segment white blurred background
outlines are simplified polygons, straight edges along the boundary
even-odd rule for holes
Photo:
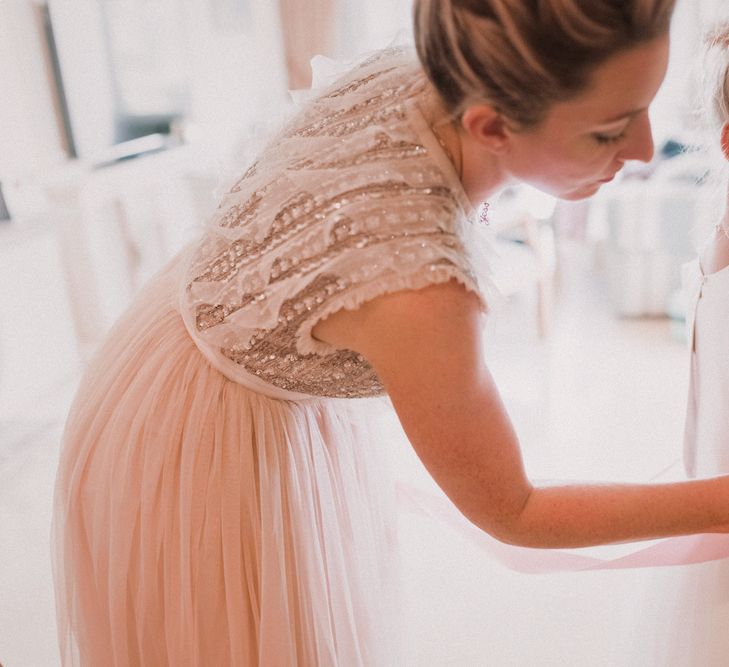
[[[291,104],[288,91],[310,85],[310,57],[320,53],[347,60],[410,35],[410,0],[0,0],[0,357],[0,662],[6,667],[57,665],[48,542],[51,492],[61,426],[80,373],[102,337],[142,283],[198,232],[215,202],[214,190],[230,168],[250,158],[250,150]],[[681,147],[697,143],[690,120],[698,85],[693,63],[706,27],[729,13],[726,0],[678,0],[669,75],[652,111],[658,156],[649,167],[634,167],[591,202],[566,205],[526,189],[507,192],[492,205],[492,223],[499,236],[498,281],[510,300],[486,331],[488,355],[523,444],[528,469],[535,477],[639,480],[680,477],[681,432],[688,372],[679,266],[691,258],[724,204],[704,177],[713,166],[701,154],[681,154]],[[430,535],[431,525],[403,517],[409,605],[415,619],[407,637],[408,666],[472,666],[726,667],[729,647],[715,643],[729,617],[729,600],[721,598],[722,616],[687,601],[676,574],[634,572],[528,577],[506,572],[453,536]],[[404,448],[399,454],[402,467],[418,465]],[[720,574],[707,565],[704,572],[721,586]]]

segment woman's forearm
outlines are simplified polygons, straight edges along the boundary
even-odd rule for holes
[[[704,532],[729,523],[729,477],[658,485],[579,485],[533,488],[523,463],[519,441],[494,380],[484,360],[483,318],[479,301],[456,282],[415,290],[406,290],[370,301],[357,311],[339,311],[346,316],[334,330],[324,329],[325,342],[360,353],[370,362],[387,391],[401,423],[418,457],[440,488],[468,520],[501,541],[538,547],[578,547]]]
[[[633,485],[625,484],[595,484],[537,487],[533,489],[518,519],[506,531],[506,541],[516,545],[540,548],[573,548],[707,532],[729,523],[729,486],[727,476],[660,484]]]

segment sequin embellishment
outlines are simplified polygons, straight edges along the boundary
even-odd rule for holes
[[[284,304],[280,310],[279,325],[272,330],[256,332],[247,346],[234,346],[221,350],[224,356],[245,368],[249,372],[282,389],[315,395],[337,398],[353,398],[382,395],[384,389],[372,368],[363,357],[355,352],[344,350],[328,355],[300,355],[295,348],[296,333],[304,320],[310,317],[328,299],[345,291],[351,285],[348,281],[333,275],[320,275],[310,285]]]
[[[413,70],[391,65],[404,55],[398,48],[370,59],[357,68],[353,79],[338,82],[287,125],[223,199],[213,221],[213,226],[193,257],[186,284],[186,302],[196,336],[234,367],[280,389],[322,397],[352,398],[381,395],[384,389],[371,366],[360,354],[314,342],[310,332],[319,319],[343,307],[352,307],[391,285],[429,284],[456,276],[466,284],[476,284],[456,223],[463,212],[456,193],[408,120],[408,103],[427,82]]]

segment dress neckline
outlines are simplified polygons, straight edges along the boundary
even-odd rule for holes
[[[704,282],[718,278],[723,274],[729,274],[729,264],[714,272],[706,273],[701,262],[701,254],[710,242],[711,238],[710,236],[704,243],[699,251],[695,260],[699,272],[701,277]]]

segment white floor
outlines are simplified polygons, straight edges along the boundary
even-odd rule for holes
[[[710,649],[685,649],[694,645],[706,647],[707,638],[683,616],[688,604],[683,598],[685,567],[660,572],[630,571],[551,575],[523,575],[508,571],[487,558],[456,533],[443,532],[432,522],[411,513],[401,516],[407,608],[403,617],[416,619],[405,632],[406,667],[667,667],[722,667],[729,664],[728,653]],[[647,481],[662,473],[664,479],[678,476],[687,372],[684,346],[673,340],[665,320],[628,321],[615,318],[606,303],[603,279],[593,269],[590,253],[570,246],[564,251],[564,283],[548,341],[536,338],[533,299],[527,295],[517,299],[488,325],[486,344],[492,369],[521,439],[529,472],[533,478]],[[73,379],[39,402],[39,408],[0,424],[0,538],[2,542],[0,573],[0,663],[6,667],[49,667],[57,665],[48,535],[53,476],[60,432],[74,383]],[[723,596],[703,617],[710,639],[725,634],[715,608],[728,609]],[[726,573],[717,564],[690,568],[711,581],[727,581]],[[396,456],[418,476],[417,464],[409,451],[399,451]]]
[[[408,632],[408,665],[434,667],[722,667],[729,665],[729,566],[726,562],[677,568],[540,575],[520,575],[496,564],[456,532],[411,515],[401,522],[406,548],[407,616],[420,619]],[[524,297],[488,327],[486,344],[492,368],[522,443],[531,478],[646,482],[658,477],[664,481],[682,478],[681,443],[688,369],[685,348],[672,337],[670,323],[665,320],[628,320],[615,318],[606,303],[604,278],[593,270],[590,254],[573,247],[565,249],[564,284],[549,341],[539,342],[532,326],[534,301]]]

